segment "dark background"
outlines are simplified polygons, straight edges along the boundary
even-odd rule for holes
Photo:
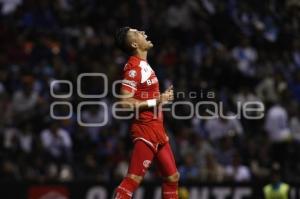
[[[125,175],[132,144],[129,135],[129,122],[113,119],[109,114],[109,122],[106,126],[93,128],[79,126],[76,120],[78,103],[85,101],[76,94],[76,79],[80,73],[103,73],[108,76],[109,86],[115,80],[121,79],[122,70],[127,58],[115,45],[113,35],[118,28],[127,25],[145,31],[154,44],[154,49],[150,51],[148,61],[158,76],[162,90],[173,82],[176,92],[197,92],[197,98],[179,97],[175,100],[186,100],[196,103],[207,99],[207,92],[213,92],[216,96],[209,100],[224,104],[226,115],[238,111],[237,102],[259,101],[264,103],[266,109],[264,118],[259,120],[248,120],[244,118],[232,120],[203,120],[196,117],[189,120],[173,120],[167,112],[165,116],[166,127],[170,136],[182,182],[193,180],[201,182],[258,182],[268,180],[271,166],[275,161],[280,164],[283,179],[289,182],[299,182],[300,170],[299,158],[300,134],[300,3],[295,0],[221,0],[172,0],[149,1],[145,0],[132,1],[60,0],[2,0],[0,21],[0,181],[68,182],[86,180],[109,183],[119,181]],[[55,101],[68,101],[72,104],[74,112],[71,119],[57,120],[50,119],[49,113],[50,104]],[[50,96],[50,84],[55,80],[70,80],[74,86],[74,94],[68,99],[56,99]],[[82,111],[83,120],[88,123],[103,120],[103,110],[93,106],[86,106]],[[86,94],[95,94],[102,91],[103,82],[97,78],[86,78],[81,89]],[[109,94],[105,98],[93,100],[106,102],[109,107],[116,101],[109,88]],[[154,166],[146,176],[145,181],[158,180]],[[67,106],[57,106],[54,111],[58,115],[68,115]],[[55,93],[63,94],[68,92],[68,87],[61,84],[55,86]],[[175,111],[179,114],[186,114],[189,110],[185,107],[178,107]],[[275,139],[276,135],[287,135]],[[205,114],[204,108],[200,112]],[[49,143],[50,138],[55,141]]]

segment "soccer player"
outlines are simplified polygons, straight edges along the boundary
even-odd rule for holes
[[[121,92],[122,97],[121,104],[125,107],[133,107],[138,110],[138,115],[136,115],[131,127],[131,132],[134,145],[127,175],[115,191],[115,199],[130,199],[142,180],[147,170],[154,160],[160,173],[163,178],[162,191],[162,199],[178,199],[178,188],[179,174],[177,170],[173,154],[169,143],[169,139],[165,131],[163,124],[162,111],[158,108],[164,104],[173,101],[174,97],[173,87],[171,86],[162,94],[159,93],[159,85],[157,77],[147,61],[147,53],[153,46],[151,41],[147,40],[147,36],[144,31],[141,31],[127,27],[123,27],[118,30],[116,34],[116,40],[119,47],[124,51],[131,55],[123,71],[124,75],[122,83]]]

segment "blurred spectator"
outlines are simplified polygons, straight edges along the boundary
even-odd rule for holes
[[[212,146],[211,146],[209,142],[204,139],[200,137],[199,137],[196,143],[196,146],[194,150],[197,164],[201,169],[204,165],[208,164],[206,163],[208,154],[213,154],[214,150]]]
[[[116,167],[115,173],[114,174],[116,179],[120,179],[119,180],[124,178],[127,174],[128,168],[128,162],[124,161],[121,161],[121,163],[120,161]]]
[[[300,143],[300,112],[298,108],[295,112],[295,116],[294,114],[290,120],[289,127],[290,125],[292,135],[295,140]]]
[[[217,149],[216,150],[216,157],[218,161],[222,166],[226,166],[232,163],[233,157],[236,152],[236,150],[233,145],[233,141],[232,137],[226,136],[219,140],[220,142]]]
[[[191,15],[192,4],[190,3],[193,1],[180,1],[176,0],[173,5],[170,6],[166,13],[166,21],[167,25],[171,28],[180,28],[184,29],[191,28],[192,26],[191,20],[192,21],[190,14]]]
[[[107,107],[107,111],[101,106],[103,105],[90,105],[87,109],[82,111],[81,115],[82,119],[82,122],[86,124],[87,125],[86,129],[88,134],[93,142],[98,142],[101,137],[101,132],[103,128],[101,124],[105,123],[106,120],[109,121],[111,120],[108,110],[109,108],[109,103],[106,103]],[[108,121],[105,125],[107,126],[109,125]]]
[[[199,171],[196,165],[195,158],[193,154],[187,154],[184,158],[182,166],[179,167],[179,172],[182,180],[193,180],[197,179],[199,175]]]
[[[41,139],[42,145],[47,155],[49,155],[50,159],[53,161],[58,162],[62,162],[69,161],[71,157],[72,141],[69,135],[64,129],[60,128],[58,122],[52,121],[48,129],[43,130],[41,133]]]
[[[290,82],[290,89],[295,99],[299,102],[300,102],[300,70],[296,70],[298,71],[295,71],[295,75],[294,80]]]
[[[5,15],[8,14],[9,14],[15,11],[18,5],[20,5],[22,2],[22,0],[1,0],[0,3],[2,4],[2,8],[1,13]]]
[[[254,76],[256,68],[255,67],[255,63],[257,59],[258,55],[257,56],[257,51],[251,46],[249,41],[248,38],[244,37],[241,40],[240,45],[236,46],[232,51],[233,58],[237,61],[237,65],[239,70],[246,76]]]
[[[1,181],[2,180],[4,181],[9,180],[20,180],[21,177],[17,166],[12,162],[8,160],[6,160],[1,163],[0,172]]]
[[[87,124],[98,124],[102,122],[105,116],[104,115],[104,114],[99,107],[100,106],[94,105],[96,106],[92,106],[86,110],[85,110],[81,113],[82,115],[82,121]],[[90,138],[93,142],[95,142],[99,141],[101,128],[100,126],[91,126],[86,128],[86,130]]]
[[[34,145],[34,139],[33,128],[31,124],[32,123],[26,122],[21,127],[20,132],[18,136],[19,139],[20,149],[27,154],[33,153],[32,152]]]
[[[210,140],[214,140],[213,141],[217,140],[226,136],[242,136],[243,132],[243,129],[239,120],[235,119],[229,119],[221,117],[217,117],[219,118],[208,120],[205,125],[205,129],[206,129],[209,135]],[[224,115],[230,117],[235,117],[231,114],[227,114],[229,115]]]
[[[263,189],[264,198],[269,199],[276,197],[274,198],[289,198],[291,197],[290,190],[290,185],[282,181],[280,166],[277,164],[273,164],[272,167],[270,175],[270,180],[269,178],[270,183],[264,186]]]
[[[276,104],[271,107],[267,113],[265,123],[265,128],[268,134],[270,140],[272,144],[271,145],[271,154],[273,161],[279,162],[279,164],[284,165],[285,165],[285,157],[287,154],[288,141],[291,139],[291,132],[289,127],[288,118],[288,114],[286,110],[283,106],[279,104]]]
[[[33,115],[35,113],[34,110],[37,106],[39,98],[38,93],[38,92],[34,90],[33,85],[34,87],[34,78],[31,76],[24,76],[22,80],[23,81],[23,85],[22,90],[16,91],[13,96],[12,106],[14,118],[17,121],[13,121],[15,122],[22,121],[26,119],[30,119]]]
[[[266,117],[265,124],[265,128],[268,134],[271,141],[272,142],[284,142],[288,140],[291,136],[291,133],[289,128],[288,119],[288,114],[286,110],[283,106],[279,104],[274,104],[268,111]]]
[[[228,179],[232,179],[236,182],[250,181],[251,179],[251,174],[249,168],[241,163],[241,159],[239,155],[235,154],[233,158],[232,164],[227,166],[225,169],[226,175],[226,176]]]
[[[208,152],[205,157],[205,164],[201,167],[200,168],[200,177],[203,182],[220,182],[224,181],[225,173],[225,171],[223,167],[218,163],[213,154],[209,154]]]
[[[268,103],[275,103],[279,101],[279,96],[283,91],[287,89],[287,85],[283,78],[281,74],[279,74],[275,73],[277,74],[267,76],[264,80],[262,80],[258,86],[256,88],[256,92],[259,98]]]

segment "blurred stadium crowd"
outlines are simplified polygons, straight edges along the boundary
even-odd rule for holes
[[[80,98],[75,92],[68,100],[74,105],[72,118],[56,121],[49,117],[50,104],[54,101],[59,101],[50,96],[50,83],[54,80],[70,80],[76,88],[77,75],[87,72],[105,73],[108,77],[110,86],[114,80],[121,79],[122,69],[127,57],[114,45],[114,32],[121,26],[127,25],[145,30],[155,45],[149,56],[150,65],[155,69],[162,89],[172,82],[177,92],[185,92],[187,96],[176,99],[194,102],[209,100],[223,103],[226,114],[234,114],[237,110],[237,102],[258,101],[265,103],[265,116],[262,120],[234,119],[230,120],[222,119],[203,120],[196,117],[188,120],[175,120],[167,113],[165,117],[166,127],[170,135],[182,180],[192,180],[210,182],[263,180],[267,178],[273,162],[280,162],[284,179],[291,181],[300,181],[300,106],[300,3],[296,0],[221,0],[171,0],[149,1],[145,0],[129,1],[116,0],[110,1],[82,0],[1,0],[0,37],[0,180],[62,181],[79,180],[95,180],[104,181],[119,180],[126,172],[131,146],[128,128],[130,122],[117,120],[110,116],[108,125],[101,127],[84,127],[77,124],[76,117],[76,108],[79,102],[88,100]],[[82,118],[85,122],[91,123],[104,119],[103,110],[95,106],[88,106],[83,109]],[[103,85],[102,81],[96,78],[88,78],[81,88],[85,94],[95,94],[100,92]],[[109,96],[98,100],[106,102],[109,106],[117,100],[109,91]],[[67,106],[57,106],[56,114],[67,115],[69,110]],[[153,167],[146,176],[146,180],[154,180],[157,175]],[[64,94],[68,88],[57,84],[54,92]],[[186,107],[178,107],[177,113],[182,115],[190,111]],[[215,93],[215,99],[208,99],[207,92]],[[189,97],[188,92],[196,92],[196,97]]]

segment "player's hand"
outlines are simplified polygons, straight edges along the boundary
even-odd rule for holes
[[[161,104],[165,104],[174,100],[174,94],[173,85],[171,85],[166,91],[161,94],[158,100],[158,103]]]

